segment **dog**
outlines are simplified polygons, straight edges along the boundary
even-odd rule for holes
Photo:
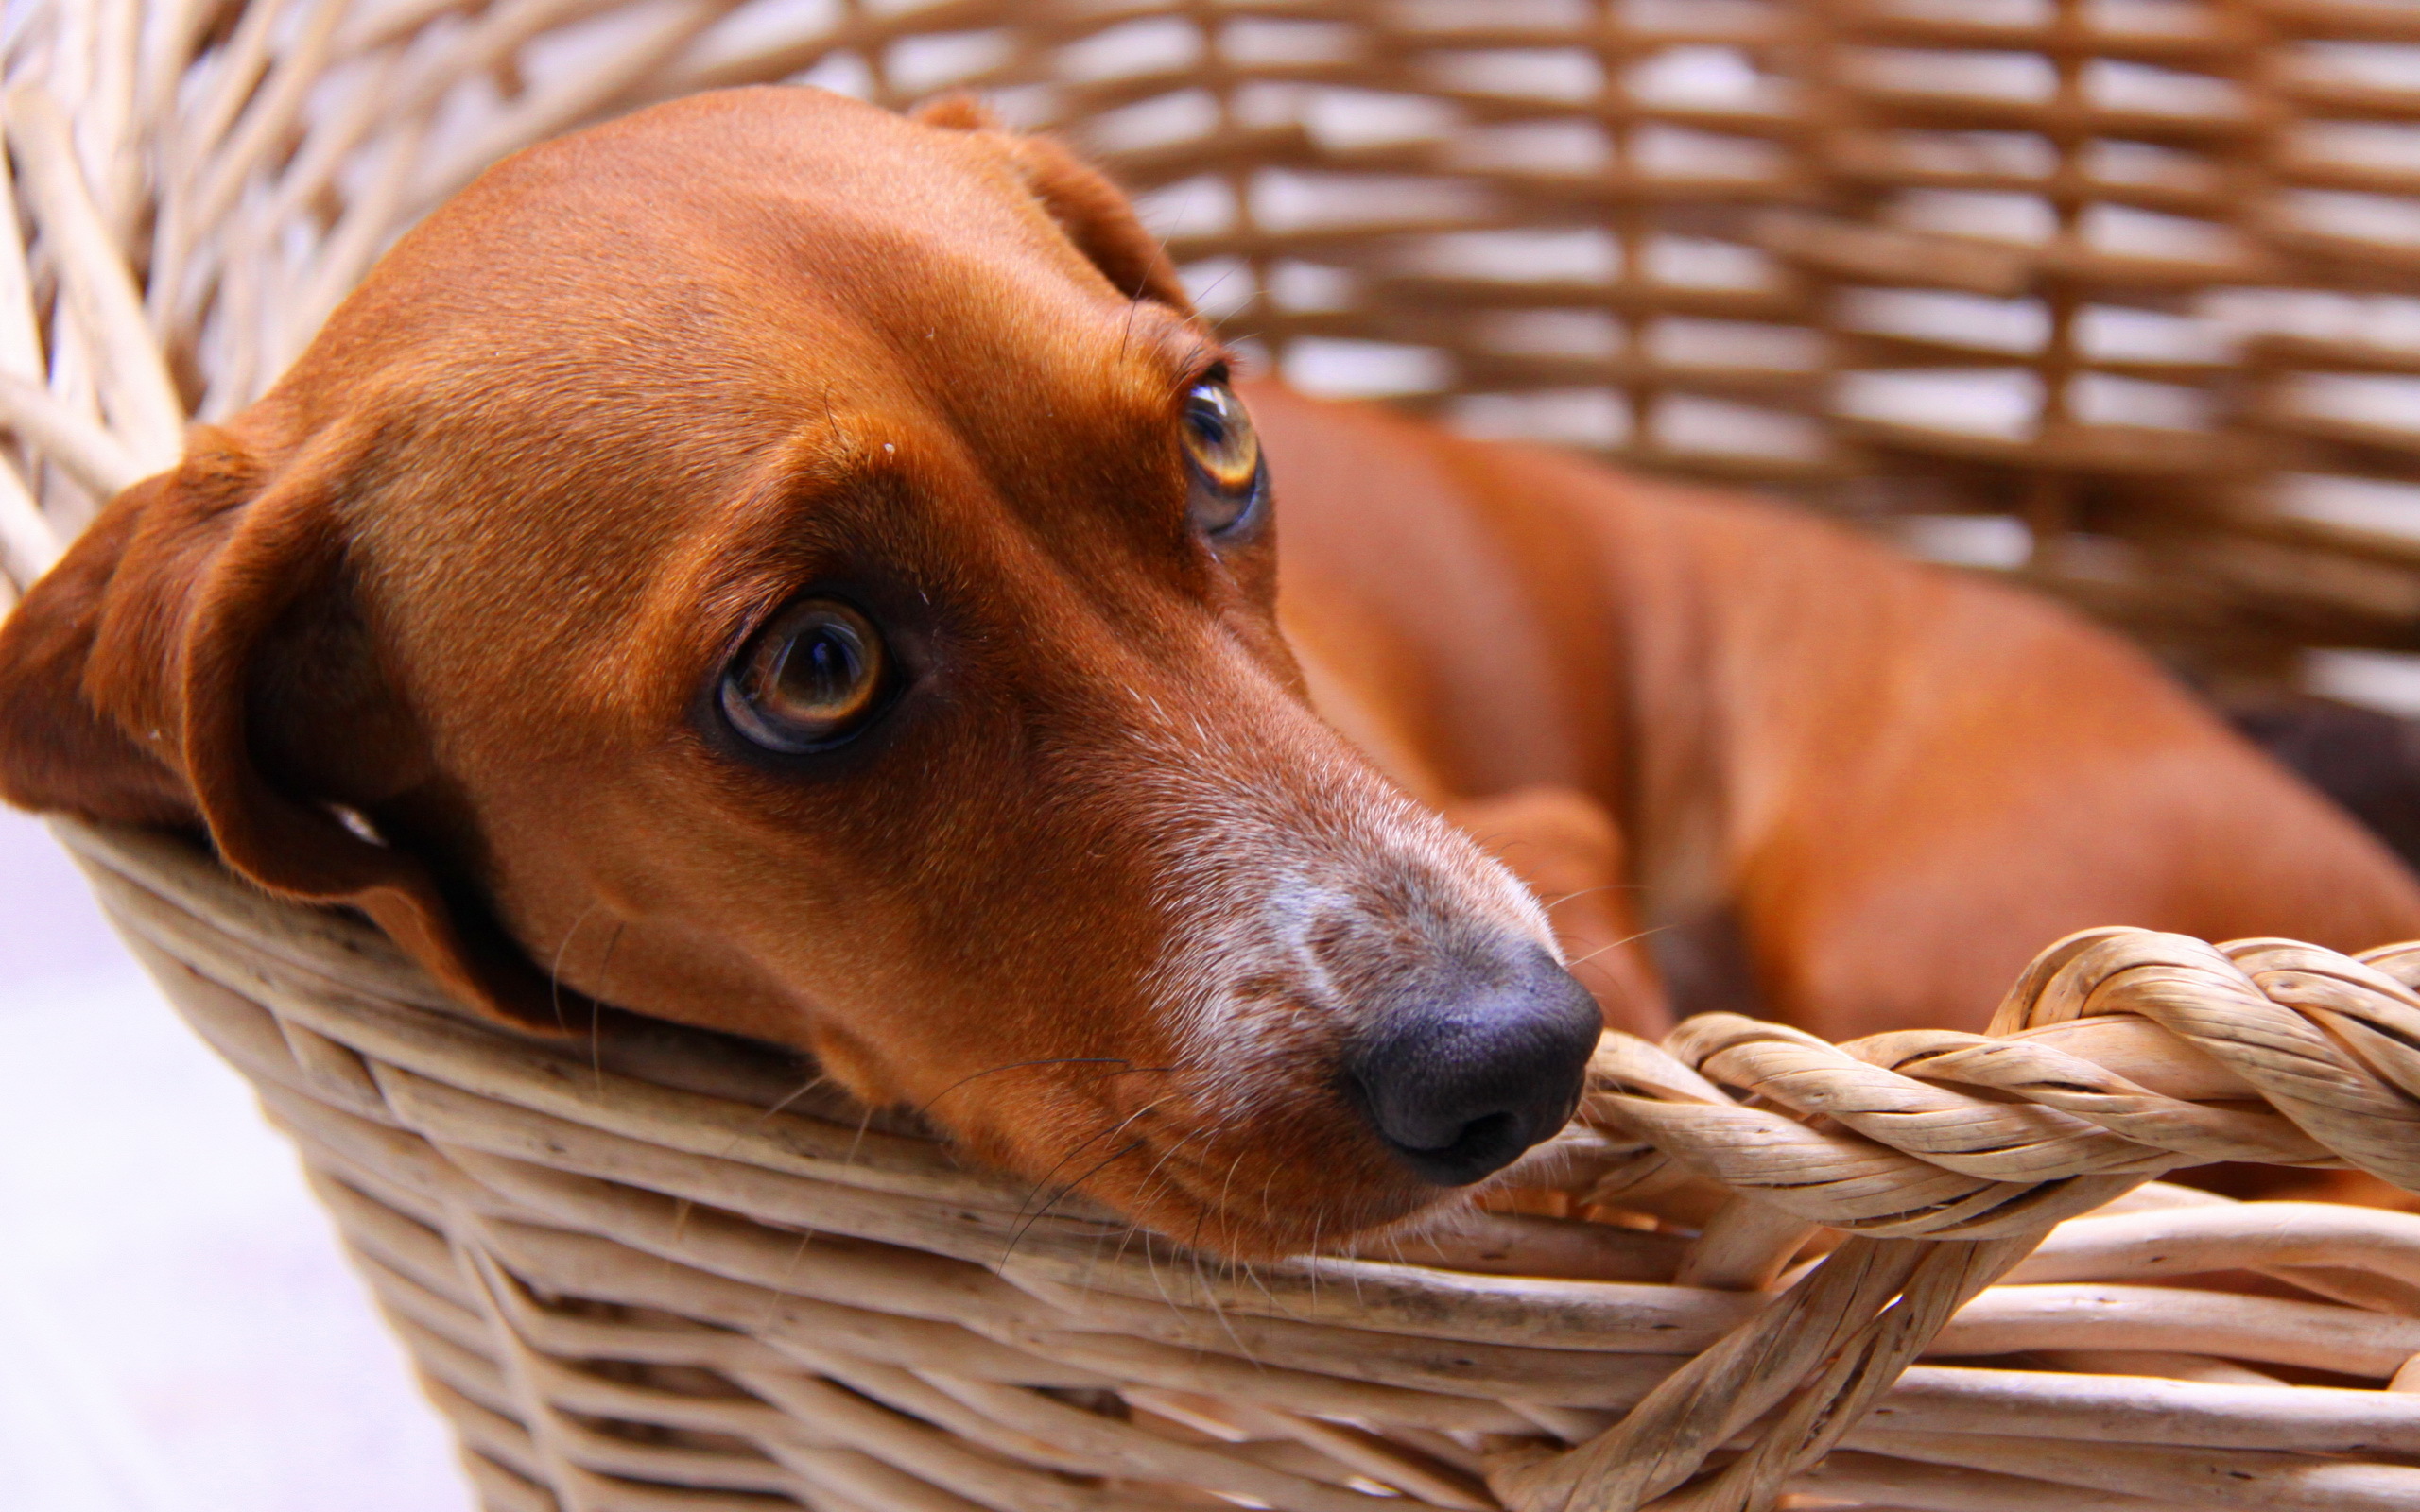
[[[465,1004],[525,1029],[560,1032],[597,1003],[802,1048],[863,1102],[919,1108],[978,1156],[1083,1189],[1181,1242],[1250,1258],[1411,1223],[1556,1132],[1603,1022],[1654,1034],[1676,1013],[1741,1005],[1839,1038],[1912,1024],[1977,1027],[2031,953],[2075,927],[2122,921],[2217,936],[2269,931],[2351,948],[2420,933],[2420,890],[2372,838],[2208,716],[2135,652],[2044,603],[1908,562],[1816,521],[1245,383],[1116,191],[1049,140],[1009,135],[955,103],[909,119],[804,88],[709,94],[653,108],[507,159],[398,243],[273,391],[113,501],[0,631],[0,790],[19,806],[205,832],[227,865],[276,894],[362,909]]]

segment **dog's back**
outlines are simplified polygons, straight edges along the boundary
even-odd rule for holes
[[[2377,839],[2222,724],[2131,646],[2046,602],[1967,576],[1911,564],[1839,528],[1778,508],[1631,478],[1544,452],[1461,442],[1373,411],[1320,405],[1266,385],[1251,391],[1282,499],[1288,620],[1324,703],[1397,774],[1438,799],[1542,786],[1574,789],[1604,806],[1621,831],[1633,917],[1650,936],[1680,1012],[1720,1005],[1772,1014],[1836,1037],[1916,1025],[1978,1027],[2033,953],[2078,928],[2119,922],[2219,938],[2281,934],[2351,951],[2420,933],[2420,887]]]

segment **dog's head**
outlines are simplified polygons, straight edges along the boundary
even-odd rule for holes
[[[1553,1131],[1568,1113],[1598,1022],[1530,898],[1464,838],[1387,784],[1309,713],[1275,620],[1270,484],[1217,344],[1115,192],[1047,143],[1000,134],[961,110],[915,123],[809,90],[752,90],[662,107],[507,161],[401,242],[268,398],[195,440],[182,465],[121,495],[0,634],[0,780],[13,801],[110,818],[204,825],[228,863],[276,891],[362,906],[458,994],[499,1016],[545,1029],[587,999],[805,1047],[859,1097],[919,1107],[987,1157],[1084,1189],[1181,1240],[1258,1255],[1412,1215]]]

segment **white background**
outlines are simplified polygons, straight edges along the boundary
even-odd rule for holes
[[[8,1512],[460,1512],[471,1504],[443,1428],[420,1396],[302,1183],[287,1143],[263,1123],[244,1084],[178,1022],[103,922],[78,871],[35,819],[0,808],[0,1508]]]

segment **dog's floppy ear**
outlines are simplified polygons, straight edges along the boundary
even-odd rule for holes
[[[1073,243],[1122,294],[1132,299],[1149,298],[1190,316],[1194,311],[1189,298],[1159,242],[1141,225],[1126,197],[1106,179],[1052,138],[1005,133],[988,109],[969,96],[955,94],[927,103],[912,113],[924,125],[985,133],[997,141],[1034,195]]]
[[[302,463],[270,472],[227,432],[199,429],[181,466],[123,491],[0,627],[0,797],[19,806],[130,823],[201,826],[231,868],[271,891],[299,900],[358,906],[455,994],[508,1021],[556,1027],[553,994],[481,910],[452,901],[424,861],[349,824],[338,803],[365,805],[410,778],[411,742],[397,742],[365,635],[345,633],[344,542],[329,491],[337,470]],[[364,753],[326,772],[308,770],[351,745]]]

